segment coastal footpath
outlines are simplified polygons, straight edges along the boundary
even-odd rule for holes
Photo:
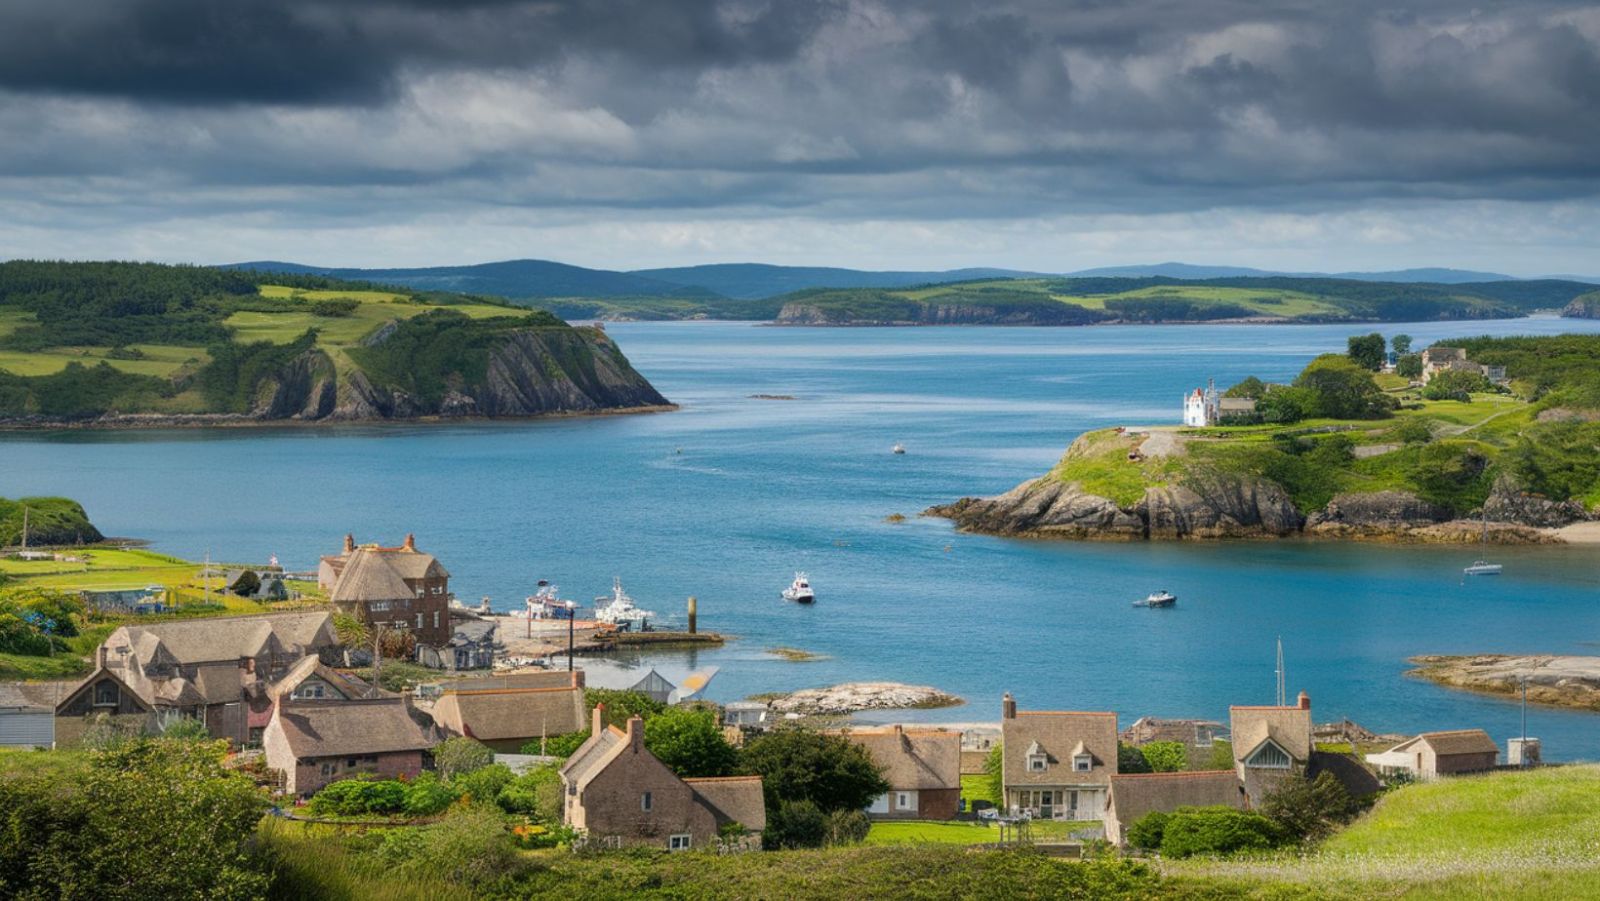
[[[1600,656],[1548,655],[1426,655],[1411,658],[1407,661],[1417,667],[1407,673],[1440,685],[1499,696],[1519,696],[1526,678],[1528,701],[1545,705],[1600,711]]]
[[[1131,540],[1307,537],[1433,543],[1557,544],[1596,542],[1600,471],[1594,457],[1600,392],[1591,373],[1600,372],[1600,340],[1584,336],[1471,340],[1472,356],[1508,370],[1501,385],[1442,376],[1430,388],[1388,373],[1380,380],[1341,354],[1320,356],[1291,386],[1269,386],[1247,379],[1237,409],[1250,411],[1224,424],[1119,428],[1089,432],[1075,440],[1053,471],[994,497],[969,497],[925,510],[925,515],[949,518],[962,530],[996,535],[1087,540]],[[1262,412],[1284,421],[1262,421]]]

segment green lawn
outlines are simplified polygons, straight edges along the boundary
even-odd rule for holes
[[[86,674],[89,668],[87,659],[71,653],[61,653],[51,657],[39,657],[0,652],[0,680],[35,681],[63,680]]]
[[[999,842],[999,828],[985,823],[913,821],[875,821],[865,841],[867,845],[957,844],[968,845]]]
[[[104,362],[123,372],[160,377],[169,377],[185,366],[197,368],[210,359],[203,347],[140,344],[132,346],[143,354],[142,359],[118,359],[110,356],[111,349],[98,347],[58,347],[36,352],[0,350],[0,369],[24,376],[49,375],[60,371],[73,362],[92,367]]]

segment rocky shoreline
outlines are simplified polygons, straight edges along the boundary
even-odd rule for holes
[[[963,531],[1006,536],[1082,540],[1161,540],[1307,537],[1336,539],[1425,543],[1562,544],[1574,540],[1563,528],[1591,519],[1581,508],[1499,490],[1486,503],[1488,521],[1459,519],[1409,493],[1397,491],[1342,494],[1308,515],[1299,511],[1280,487],[1267,481],[1218,474],[1181,484],[1149,487],[1136,503],[1122,505],[1052,476],[1031,480],[997,497],[968,498],[926,509],[924,515],[950,519]]]
[[[1444,686],[1506,697],[1520,697],[1523,677],[1527,678],[1527,698],[1532,703],[1600,712],[1600,656],[1520,655],[1425,655],[1411,658],[1407,661],[1417,667],[1406,674]]]

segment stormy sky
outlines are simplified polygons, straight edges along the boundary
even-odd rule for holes
[[[1323,271],[1441,265],[1530,274],[1600,272],[1600,4],[1591,2],[1402,0],[1009,0],[917,3],[817,0],[6,0],[0,7],[0,257],[127,258],[211,262],[272,258],[331,265],[433,265],[532,256],[616,269],[742,260],[887,269],[996,265],[1052,271],[1169,259]]]

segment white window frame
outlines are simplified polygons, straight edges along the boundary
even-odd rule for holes
[[[1035,755],[1030,755],[1027,760],[1029,772],[1046,772],[1048,765],[1047,756],[1040,754]]]
[[[1088,772],[1092,770],[1093,760],[1091,755],[1084,754],[1075,756],[1073,760],[1073,768],[1075,772]]]
[[[692,846],[692,835],[687,833],[670,835],[668,842],[668,850],[671,852],[677,852],[690,850]]]
[[[653,799],[652,792],[646,791],[641,794],[640,801],[642,811],[648,812],[653,809]]]

